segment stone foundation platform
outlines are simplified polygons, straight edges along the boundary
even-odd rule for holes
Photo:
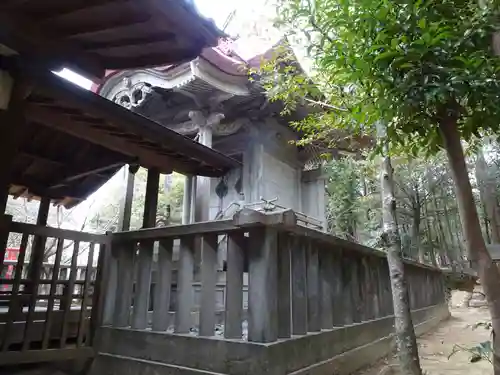
[[[197,374],[228,375],[267,375],[344,375],[363,367],[390,353],[394,348],[393,325],[393,316],[383,318],[347,326],[277,341],[269,344],[252,343],[239,340],[227,340],[215,338],[205,338],[163,333],[114,328],[102,328],[100,341],[99,354],[94,362],[89,375],[193,375]],[[412,313],[417,335],[424,334],[450,315],[448,308],[445,303],[417,310]]]

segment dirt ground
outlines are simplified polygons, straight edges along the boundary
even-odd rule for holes
[[[420,337],[418,343],[421,365],[425,375],[481,375],[493,373],[491,365],[486,359],[475,363],[470,363],[471,354],[463,351],[458,353],[447,359],[456,344],[464,347],[471,347],[489,339],[489,332],[483,328],[474,329],[470,327],[478,322],[489,320],[489,314],[487,309],[483,307],[477,308],[465,308],[457,307],[457,298],[453,298],[451,311],[452,317],[430,332]],[[388,365],[394,363],[394,358],[387,358],[367,369],[360,371],[356,375],[395,375],[399,372],[390,369]]]

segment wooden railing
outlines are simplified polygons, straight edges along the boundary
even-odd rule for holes
[[[57,359],[65,359],[93,355],[92,345],[93,333],[98,323],[99,301],[102,297],[98,264],[102,259],[103,249],[109,242],[109,236],[92,234],[21,223],[11,222],[8,217],[2,221],[0,237],[6,243],[8,236],[20,238],[18,259],[14,261],[2,261],[2,276],[0,283],[0,365],[50,360],[50,355]]]
[[[223,333],[216,326],[216,305],[215,301],[218,237],[227,236],[227,264],[223,335],[227,339],[247,339],[254,342],[273,342],[279,339],[386,317],[393,313],[388,269],[385,253],[340,239],[310,228],[299,225],[295,213],[291,211],[269,214],[243,209],[231,220],[191,224],[113,234],[112,252],[107,252],[104,264],[106,299],[103,308],[103,323],[108,326],[184,334],[197,331],[200,336],[212,336]],[[406,273],[409,281],[411,306],[413,310],[445,303],[443,278],[440,270],[406,261]],[[197,253],[201,250],[199,266],[201,284],[198,325],[195,320],[193,290]],[[153,252],[155,242],[159,244],[156,265],[156,285],[154,289],[154,302],[150,305],[148,298],[152,282]],[[174,240],[180,242],[176,280],[172,277]],[[246,315],[243,306],[244,276],[248,272],[248,311]],[[173,284],[176,290],[175,319],[171,322],[169,309]]]

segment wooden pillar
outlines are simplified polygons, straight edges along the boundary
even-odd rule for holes
[[[184,183],[183,202],[183,209],[182,224],[189,224],[191,221],[192,212],[193,192],[193,182],[195,177],[191,175],[186,175]]]
[[[24,117],[25,103],[25,99],[29,95],[31,88],[29,84],[21,79],[15,79],[6,71],[0,70],[0,215],[5,212],[11,180],[12,168],[22,137],[27,125]]]
[[[132,320],[132,328],[137,329],[143,329],[147,328],[148,320],[148,315],[149,301],[151,282],[151,273],[153,258],[153,241],[142,241],[139,247],[137,280],[134,301],[134,306]],[[152,168],[148,170],[148,176],[147,181],[143,222],[143,228],[151,228],[155,226],[156,222],[157,206],[158,200],[159,174],[157,169]]]
[[[211,219],[209,215],[210,207],[211,183],[211,177],[197,176],[197,187],[195,208],[195,222],[203,222],[207,221]],[[212,126],[208,125],[204,125],[199,127],[199,142],[205,146],[212,148],[212,143],[213,131]]]
[[[249,265],[249,288],[248,341],[265,343],[277,341],[278,336],[277,321],[278,317],[277,312],[278,305],[277,270],[277,231],[273,228],[267,227],[252,230],[250,234]]]
[[[130,227],[132,208],[133,197],[135,180],[135,174],[138,170],[138,166],[129,166],[126,172],[126,179],[125,194],[122,200],[120,210],[119,228],[117,229],[120,231],[129,231]]]

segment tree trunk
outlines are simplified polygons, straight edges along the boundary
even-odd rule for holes
[[[478,184],[480,194],[480,198],[485,209],[486,218],[490,225],[491,239],[492,243],[500,244],[500,227],[499,229],[500,220],[498,216],[497,205],[497,200],[495,194],[496,186],[489,176],[488,171],[488,167],[482,150],[479,150],[477,154],[476,165],[476,177]],[[486,226],[486,232],[488,229]]]
[[[402,258],[401,242],[397,226],[396,215],[396,202],[394,192],[393,170],[390,159],[387,155],[383,160],[381,174],[383,226],[383,236],[387,249],[387,258],[390,274],[393,300],[395,323],[395,331],[397,347],[397,352],[402,375],[421,375],[422,373],[420,366],[416,339],[410,311],[408,291],[404,273],[404,264]]]
[[[465,161],[456,118],[443,118],[439,125],[447,154],[454,182],[462,226],[469,258],[478,274],[486,296],[490,313],[492,320],[494,356],[493,362],[495,375],[500,375],[500,335],[500,315],[500,280],[500,273],[498,269],[493,263],[483,237]]]

